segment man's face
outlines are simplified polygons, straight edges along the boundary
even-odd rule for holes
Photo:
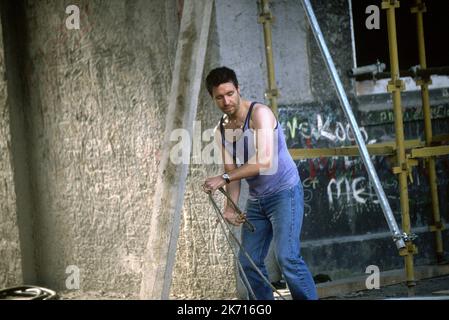
[[[217,105],[223,113],[230,115],[236,112],[240,106],[240,92],[238,87],[237,89],[232,82],[229,82],[218,85],[220,86],[213,87],[212,93],[212,97]]]

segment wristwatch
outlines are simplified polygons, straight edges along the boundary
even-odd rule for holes
[[[224,173],[222,176],[222,177],[226,182],[228,185],[231,181],[230,180],[230,175],[229,177],[228,173]]]

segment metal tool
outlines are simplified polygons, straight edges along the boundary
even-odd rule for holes
[[[234,202],[230,196],[224,189],[223,187],[220,187],[218,190],[226,197],[233,207],[235,211],[239,216],[239,218],[244,220],[244,226],[248,228],[251,232],[254,232],[256,230],[253,224],[246,219],[246,216]]]

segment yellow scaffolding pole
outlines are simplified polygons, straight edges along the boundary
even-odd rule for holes
[[[414,276],[414,267],[413,256],[417,251],[416,247],[413,243],[411,235],[411,227],[409,211],[408,183],[407,178],[411,171],[411,168],[405,153],[404,138],[403,117],[401,103],[401,92],[405,87],[404,82],[400,79],[396,29],[395,11],[400,5],[399,1],[395,0],[382,0],[382,9],[386,10],[389,47],[390,60],[391,78],[387,87],[387,90],[392,93],[393,101],[393,107],[395,122],[396,143],[397,147],[396,152],[397,167],[393,168],[393,172],[398,174],[400,193],[400,201],[402,217],[402,231],[409,236],[405,239],[406,247],[399,253],[404,256],[406,273],[406,282],[409,289],[409,295],[414,295],[413,288],[416,284]]]
[[[435,233],[435,240],[437,261],[439,262],[443,261],[443,247],[442,234],[443,226],[440,215],[436,173],[435,164],[435,157],[432,156],[425,159],[426,164],[429,172],[429,182],[431,194],[433,221],[433,226],[431,226],[431,230]],[[431,148],[432,138],[433,140],[432,132],[431,115],[429,97],[429,84],[431,84],[430,76],[416,80],[416,84],[421,86],[421,92],[423,108],[424,125],[426,146]],[[427,69],[423,19],[423,13],[426,12],[426,8],[425,3],[421,0],[415,0],[415,6],[410,9],[412,13],[416,14],[418,48],[420,68],[423,70]]]
[[[435,161],[435,157],[438,156],[448,155],[449,153],[449,146],[437,146],[435,147],[428,147],[412,149],[410,154],[411,154],[410,158],[433,158]],[[436,173],[434,177],[435,186],[436,188]]]
[[[324,157],[347,156],[360,156],[360,149],[356,146],[346,146],[348,147],[330,148],[297,148],[288,149],[294,161],[295,160],[308,159],[313,158]],[[370,155],[381,156],[394,156],[396,152],[397,147],[394,141],[389,142],[385,142],[367,145],[368,150]],[[424,145],[421,141],[416,139],[417,140],[405,140],[405,148],[409,149],[412,148],[419,147]]]
[[[272,47],[272,25],[275,19],[270,11],[269,4],[269,0],[260,0],[261,10],[259,17],[258,22],[263,24],[264,38],[267,69],[268,87],[265,93],[265,97],[270,101],[269,103],[273,112],[277,117],[278,111],[278,107],[277,98],[279,93],[276,86],[273,54]]]
[[[294,160],[310,159],[322,157],[330,157],[349,156],[353,157],[360,156],[360,151],[358,147],[354,146],[344,146],[346,147],[330,148],[290,148],[289,151]],[[404,140],[404,147],[408,150],[407,155],[408,166],[414,166],[416,162],[412,160],[416,158],[425,158],[443,156],[449,154],[449,146],[424,147],[425,143],[417,139],[413,140]],[[384,142],[367,145],[370,156],[395,156],[397,148],[395,142]],[[399,169],[393,169],[397,171]]]

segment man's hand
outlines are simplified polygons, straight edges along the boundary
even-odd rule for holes
[[[219,175],[220,176],[211,177],[207,178],[204,183],[203,186],[203,191],[207,193],[209,193],[213,192],[219,188],[224,186],[226,183],[225,179],[221,176]]]
[[[234,211],[235,210],[229,207],[226,207],[226,208],[223,214],[224,218],[231,224],[235,226],[237,226],[241,225],[244,221],[244,219]]]

